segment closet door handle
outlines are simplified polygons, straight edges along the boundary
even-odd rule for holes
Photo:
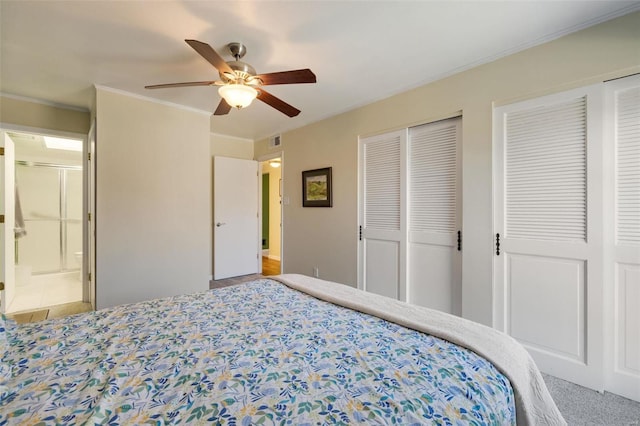
[[[217,222],[219,223],[216,223],[216,227],[220,227],[224,225],[226,225],[226,223],[221,222]]]

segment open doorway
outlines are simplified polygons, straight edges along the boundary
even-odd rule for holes
[[[5,145],[11,144],[11,156],[5,156],[5,179],[12,182],[12,188],[5,188],[5,209],[11,209],[11,223],[4,237],[5,241],[11,241],[10,249],[5,250],[3,263],[6,267],[15,266],[9,280],[5,270],[6,288],[3,310],[10,314],[47,308],[82,301],[87,298],[85,294],[87,276],[83,273],[84,265],[83,253],[86,242],[85,229],[85,163],[83,155],[85,140],[83,136],[64,137],[19,131],[2,131]]]
[[[282,229],[282,156],[277,156],[260,162],[260,168],[262,176],[261,181],[261,210],[262,224],[261,228],[262,256],[262,275],[267,276],[280,274],[282,270],[282,259],[281,255],[282,249],[281,239]]]

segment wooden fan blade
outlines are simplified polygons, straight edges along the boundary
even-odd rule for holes
[[[316,83],[316,75],[309,69],[298,69],[300,70],[295,70],[271,73],[258,75],[255,77],[261,79],[264,85],[288,84],[309,83]]]
[[[176,87],[201,86],[217,85],[218,81],[202,81],[198,82],[194,82],[172,83],[166,84],[150,85],[144,87],[147,89],[169,88]]]
[[[269,105],[290,117],[294,117],[298,115],[301,111],[283,101],[260,88],[258,92],[257,98],[263,102]]]
[[[224,100],[226,99],[221,99],[221,100],[216,109],[214,113],[214,115],[225,115],[229,113],[231,109],[231,106]]]
[[[220,55],[208,44],[195,40],[188,39],[184,41],[191,46],[197,52],[217,69],[221,73],[229,73],[235,75],[233,71]]]

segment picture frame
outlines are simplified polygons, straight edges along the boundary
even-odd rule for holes
[[[329,167],[304,171],[302,173],[302,191],[303,207],[332,207],[332,168]]]

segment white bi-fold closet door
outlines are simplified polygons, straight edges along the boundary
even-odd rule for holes
[[[542,371],[597,390],[607,389],[634,399],[640,399],[640,202],[640,81],[636,78],[614,83],[600,84],[497,108],[494,115],[494,290],[494,326],[508,333],[525,345]]]
[[[456,118],[360,139],[359,152],[360,199],[359,204],[360,233],[359,256],[359,287],[369,291],[450,313],[460,314],[461,306],[460,166],[461,118]]]
[[[605,349],[605,389],[640,402],[640,75],[606,83],[605,97],[605,144],[605,190],[605,206],[611,206],[605,213],[605,288]]]

